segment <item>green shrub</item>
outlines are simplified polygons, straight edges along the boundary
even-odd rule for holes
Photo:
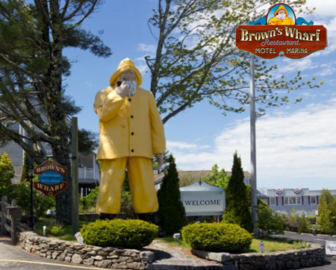
[[[113,220],[97,220],[97,221],[83,226],[80,231],[85,243],[90,245],[103,246],[101,247],[109,246],[129,248],[140,248],[149,245],[154,239],[157,235],[158,231],[158,226],[149,223],[144,221],[138,220],[127,220],[115,219]]]
[[[182,230],[182,235],[183,239],[186,243],[190,244],[193,249],[220,252],[237,252],[242,251],[249,248],[251,244],[252,240],[252,235],[247,231],[239,226],[235,224],[213,223],[205,223],[201,224],[193,224],[185,226]]]
[[[63,231],[64,229],[64,225],[62,223],[55,221],[48,221],[46,227],[47,225],[46,231],[48,235],[56,236],[60,235]]]
[[[311,246],[310,243],[309,243],[302,241],[294,241],[293,243],[293,247],[294,249],[298,249],[309,248]]]
[[[305,233],[309,232],[309,223],[305,216],[304,212],[302,212],[300,217],[298,219],[298,232],[301,233]]]

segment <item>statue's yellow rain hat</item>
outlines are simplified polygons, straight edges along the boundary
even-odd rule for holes
[[[123,60],[122,60],[119,65],[115,73],[111,76],[110,80],[110,84],[113,88],[116,84],[117,79],[120,77],[120,76],[122,72],[127,71],[132,71],[134,72],[137,79],[137,85],[140,86],[142,82],[142,78],[141,74],[134,64],[134,63],[131,59],[127,58]]]
[[[275,12],[274,11],[275,17],[277,15],[280,10],[284,10],[286,14],[286,17],[288,17],[288,12],[284,6],[282,5],[281,4]]]

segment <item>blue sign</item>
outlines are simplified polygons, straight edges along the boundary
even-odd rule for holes
[[[47,171],[39,175],[38,178],[41,183],[48,185],[54,185],[59,184],[62,180],[63,182],[63,176],[60,174],[56,172],[51,171]]]

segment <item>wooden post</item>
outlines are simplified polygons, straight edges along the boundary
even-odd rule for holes
[[[18,239],[17,238],[17,222],[16,218],[10,217],[9,218],[11,221],[11,241],[13,245],[16,245]]]
[[[7,211],[6,209],[7,197],[5,196],[2,197],[1,208],[1,235],[5,235],[6,234],[6,230],[5,226],[6,222],[6,211]]]
[[[71,123],[72,145],[72,163],[71,165],[72,179],[71,183],[72,187],[72,218],[73,234],[79,232],[79,206],[78,185],[78,129],[77,118],[73,116]]]

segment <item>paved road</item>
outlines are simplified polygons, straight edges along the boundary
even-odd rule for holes
[[[79,265],[52,260],[39,257],[26,252],[18,246],[14,246],[10,244],[10,239],[7,237],[0,236],[0,270],[13,270],[14,267],[17,270],[65,270],[84,269],[101,270],[102,268],[88,267],[82,266],[84,265]],[[294,239],[298,239],[323,244],[325,238],[323,237],[285,233],[287,234],[278,237],[282,237]],[[302,268],[308,270],[336,270],[336,257],[326,257],[326,265],[318,267],[310,268]],[[336,238],[328,238],[331,240],[336,240]]]

